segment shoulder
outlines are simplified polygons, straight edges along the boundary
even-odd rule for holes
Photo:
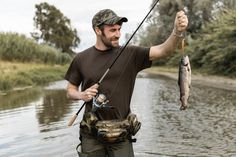
[[[130,51],[135,50],[141,50],[142,51],[151,49],[148,47],[141,46],[133,45],[129,45],[128,47],[127,45],[127,50],[132,50]]]
[[[150,50],[150,48],[148,47],[138,46],[134,45],[130,45],[126,47],[127,49],[126,50],[133,53],[145,53],[146,54],[147,53],[148,54]]]
[[[82,51],[77,53],[75,57],[75,59],[80,59],[81,58],[82,59],[88,55],[92,52],[94,51],[93,45],[92,47],[86,49]]]

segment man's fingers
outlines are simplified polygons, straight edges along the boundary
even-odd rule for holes
[[[98,89],[99,85],[98,84],[94,84],[94,85],[84,91],[85,97],[86,100],[84,101],[90,101],[95,95],[96,97],[97,92],[98,94]]]
[[[176,29],[181,32],[185,31],[186,28],[188,24],[188,19],[184,11],[181,11],[177,12],[175,24]]]
[[[89,89],[91,90],[87,90],[86,93],[88,95],[94,96],[99,92],[95,89]]]
[[[181,15],[185,13],[183,12],[185,11],[181,10],[177,12],[177,15]]]
[[[98,84],[94,84],[94,85],[89,88],[97,89],[99,86]]]

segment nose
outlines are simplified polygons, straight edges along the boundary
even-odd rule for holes
[[[121,34],[120,30],[117,30],[115,34],[116,37],[119,38],[120,38]]]

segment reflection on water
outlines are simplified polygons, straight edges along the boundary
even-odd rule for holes
[[[29,89],[20,91],[13,91],[7,95],[4,96],[0,95],[0,111],[12,109],[26,106],[27,105],[31,102],[35,101],[41,97],[42,95],[42,91],[38,88],[33,88]]]
[[[60,121],[70,111],[69,107],[68,103],[69,105],[68,99],[67,99],[65,90],[57,90],[56,92],[52,90],[45,90],[43,100],[41,104],[36,105],[36,114],[38,119],[38,123],[41,125],[50,125],[53,123]],[[50,131],[48,130],[39,130],[42,131]]]
[[[138,78],[136,84],[132,102],[132,111],[137,114],[143,126],[136,136],[138,140],[134,145],[136,157],[216,157],[220,156],[225,157],[236,157],[236,92],[216,89],[203,86],[195,85],[191,88],[191,96],[189,100],[191,107],[185,111],[179,111],[180,103],[177,82],[160,76],[148,76],[142,75],[142,78]],[[43,89],[37,88],[14,92],[5,96],[0,96],[0,156],[3,157],[63,157],[76,156],[75,147],[79,142],[78,125],[71,127],[67,127],[67,123],[70,118],[78,109],[82,102],[71,102],[67,100],[65,91],[66,81],[60,81]],[[82,115],[80,114],[76,121],[80,120]]]
[[[50,86],[44,89],[40,88],[36,88],[20,91],[16,91],[4,96],[0,96],[0,129],[1,127],[0,136],[0,156],[3,157],[41,157],[75,156],[76,156],[75,148],[78,143],[78,128],[74,127],[68,128],[66,124],[73,111],[73,108],[77,108],[78,104],[70,102],[66,99],[65,83],[63,80],[63,88],[53,90]]]

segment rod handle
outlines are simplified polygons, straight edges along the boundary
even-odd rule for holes
[[[72,126],[72,125],[76,119],[78,115],[76,114],[73,116],[72,116],[68,124],[68,126]]]

